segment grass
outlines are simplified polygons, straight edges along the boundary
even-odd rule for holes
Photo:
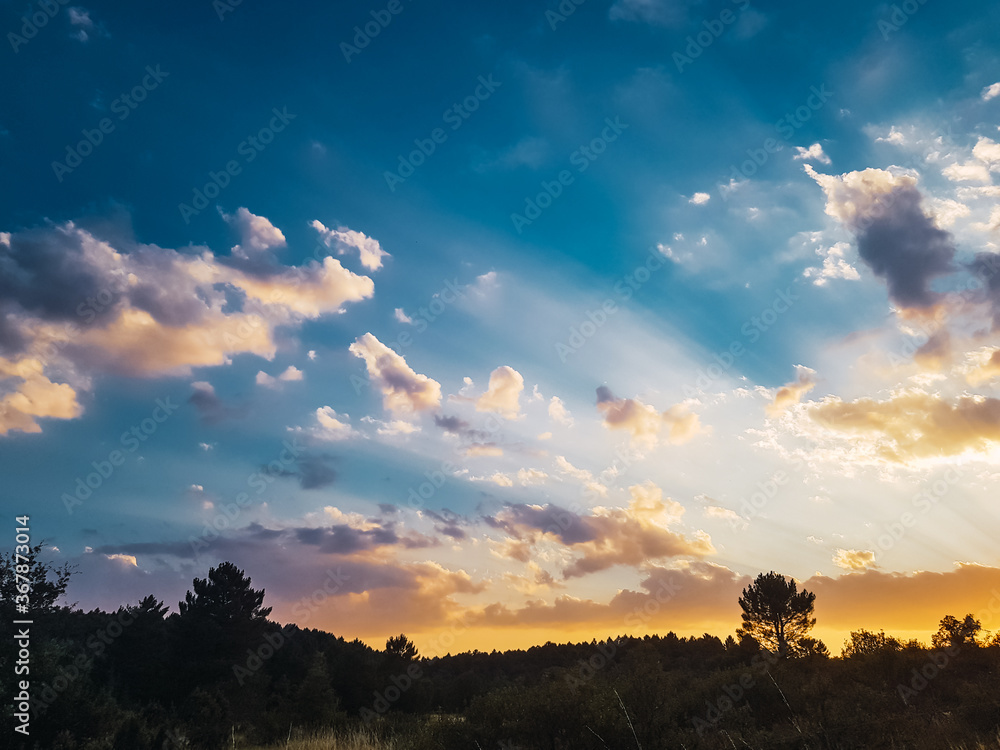
[[[269,746],[255,746],[245,750],[397,750],[396,742],[391,741],[379,740],[371,733],[362,729],[357,729],[347,733],[337,733],[330,730],[311,734]]]

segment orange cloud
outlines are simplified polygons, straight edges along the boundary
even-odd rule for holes
[[[966,373],[966,377],[969,383],[974,386],[989,382],[1000,376],[1000,348],[996,349],[985,349],[972,355],[973,365]]]
[[[597,408],[602,413],[604,426],[611,430],[627,430],[631,435],[634,443],[651,447],[657,444],[661,432],[666,430],[669,442],[673,444],[682,444],[704,431],[696,414],[690,413],[686,405],[678,404],[659,414],[653,407],[637,399],[618,398],[607,388],[603,386],[597,390]]]
[[[839,567],[852,572],[860,571],[872,568],[878,567],[875,562],[875,552],[870,550],[855,550],[837,549],[832,559],[833,563]]]
[[[516,419],[520,413],[519,397],[524,387],[524,381],[522,375],[509,366],[502,366],[495,369],[490,376],[488,389],[476,402],[476,411],[491,412],[497,412],[506,419]]]
[[[42,431],[35,418],[74,419],[82,413],[75,390],[67,384],[56,384],[42,374],[43,364],[37,359],[22,359],[15,363],[0,357],[0,375],[19,379],[14,391],[5,395],[0,400],[0,436],[12,430],[34,433]]]
[[[801,365],[796,365],[797,380],[784,386],[778,390],[771,404],[767,406],[766,410],[769,416],[777,416],[784,412],[789,406],[799,403],[804,395],[813,389],[816,384],[816,371]]]
[[[907,463],[916,460],[957,456],[967,452],[986,453],[1000,440],[1000,400],[981,396],[961,396],[952,403],[938,395],[912,389],[894,393],[888,400],[878,401],[866,397],[847,403],[836,397],[829,397],[808,409],[808,415],[816,423],[832,432],[852,436],[852,444],[870,457],[896,463]]]
[[[690,538],[668,528],[680,521],[685,509],[670,498],[663,498],[661,490],[650,482],[630,488],[631,497],[628,508],[595,508],[591,515],[581,515],[554,505],[509,505],[489,520],[492,525],[533,546],[545,539],[558,541],[580,555],[563,569],[564,579],[580,577],[616,566],[640,566],[651,561],[682,557],[701,557],[715,551],[707,534],[699,530]],[[524,545],[507,546],[500,554],[514,556],[524,553]]]

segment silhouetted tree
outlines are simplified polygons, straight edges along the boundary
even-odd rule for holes
[[[40,561],[39,556],[45,544],[44,542],[29,547],[18,561],[16,550],[0,558],[0,617],[5,623],[15,619],[24,619],[16,614],[16,597],[19,592],[18,585],[26,582],[29,595],[29,612],[32,616],[52,612],[55,608],[56,602],[65,592],[73,572],[72,568],[67,564],[59,567]],[[19,581],[18,574],[22,576]]]
[[[265,643],[263,639],[269,628],[267,617],[272,608],[262,607],[265,591],[252,588],[250,579],[232,563],[226,562],[210,569],[207,579],[193,579],[193,591],[187,591],[184,601],[180,602],[175,631],[177,639],[174,645],[179,660],[186,664],[184,686],[188,688],[210,684],[231,674],[235,665],[246,662],[251,653],[259,650]]]
[[[744,589],[739,601],[742,611],[743,626],[736,633],[740,636],[751,636],[765,648],[781,654],[803,655],[805,651],[803,641],[816,621],[812,615],[814,610],[815,594],[803,590],[799,593],[795,581],[773,572],[760,574],[750,586]]]
[[[862,629],[857,631],[851,631],[849,639],[845,641],[843,656],[849,658],[878,654],[897,652],[903,650],[903,644],[897,639],[891,636],[886,636],[883,630],[876,633]]]
[[[166,616],[167,606],[149,594],[136,605],[121,606],[113,617],[113,621],[122,625],[121,633],[110,643],[109,652],[116,673],[131,696],[145,700],[162,699],[166,696],[166,688],[171,669],[167,638]]]
[[[403,633],[396,637],[390,637],[386,642],[385,651],[388,656],[398,659],[404,662],[409,662],[415,660],[419,655],[414,643],[407,638]]]
[[[940,622],[938,631],[932,637],[932,647],[941,648],[948,646],[958,647],[971,646],[978,646],[977,636],[982,629],[980,622],[974,619],[973,614],[968,614],[961,621],[950,615],[945,616]]]
[[[179,602],[179,610],[182,617],[188,615],[194,616],[201,615],[220,623],[264,622],[272,609],[262,607],[265,591],[252,589],[250,579],[233,563],[225,562],[214,568],[210,568],[207,579],[194,579],[193,584],[194,592],[188,591],[183,602]]]

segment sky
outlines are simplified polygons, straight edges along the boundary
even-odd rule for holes
[[[792,5],[724,0],[607,0],[457,5],[418,0],[282,5],[234,0],[133,4],[0,1],[0,102],[0,505],[10,518],[24,514],[53,561],[76,566],[68,603],[113,609],[152,593],[175,609],[196,576],[229,559],[265,590],[273,618],[380,645],[402,631],[427,655],[652,633],[731,635],[739,625],[738,595],[759,573],[776,570],[816,593],[816,633],[837,654],[849,632],[863,627],[928,642],[942,616],[974,613],[988,630],[1000,629],[1000,561],[994,484],[1000,476],[1000,6],[980,1]]]

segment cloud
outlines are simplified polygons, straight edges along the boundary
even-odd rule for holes
[[[929,635],[936,631],[941,617],[949,612],[958,615],[970,612],[983,621],[984,626],[996,625],[995,614],[991,614],[988,605],[992,607],[990,592],[1000,588],[1000,569],[981,565],[957,563],[955,569],[942,572],[888,573],[870,568],[836,578],[816,576],[803,582],[803,587],[816,594],[816,617],[823,626],[853,630],[860,628],[923,630]]]
[[[234,355],[250,353],[269,360],[276,354],[275,329],[281,325],[289,335],[303,320],[343,311],[345,303],[371,297],[375,288],[370,278],[349,273],[333,258],[299,267],[281,266],[271,253],[284,239],[268,221],[243,209],[227,219],[240,228],[242,244],[233,249],[239,254],[219,258],[205,248],[184,253],[117,237],[114,244],[71,222],[6,234],[0,248],[0,351],[11,371],[31,372],[31,361],[42,363],[41,375],[51,380],[57,374],[75,393],[92,388],[95,376],[110,374],[134,377],[188,376],[195,367],[228,365]],[[9,384],[15,392],[39,386],[37,378]],[[33,421],[17,418],[30,430]]]
[[[801,365],[796,365],[797,380],[787,384],[777,390],[772,402],[766,408],[767,414],[773,417],[778,416],[790,406],[799,403],[804,395],[813,389],[816,385],[816,371]]]
[[[840,221],[855,234],[860,257],[876,275],[886,281],[890,297],[898,305],[908,308],[927,308],[937,303],[939,296],[928,287],[935,277],[952,272],[955,247],[950,234],[938,228],[922,208],[922,197],[916,186],[916,179],[910,175],[872,169],[835,176],[819,174],[808,163],[804,168],[823,189],[827,198],[826,213]]]
[[[524,380],[520,373],[508,366],[500,366],[491,373],[487,391],[480,396],[476,403],[476,411],[491,412],[496,412],[506,419],[517,419],[520,413],[519,397],[524,387]]]
[[[90,15],[91,12],[81,7],[71,7],[67,9],[70,25],[77,29],[70,36],[81,42],[87,42],[90,37],[90,33],[95,29],[95,25]]]
[[[541,470],[532,468],[522,468],[517,471],[516,477],[518,481],[522,486],[526,486],[545,482],[549,475],[545,472]]]
[[[608,492],[608,488],[603,484],[595,480],[591,472],[585,469],[581,469],[576,467],[572,464],[563,456],[555,456],[555,463],[560,472],[577,480],[587,489],[595,495],[606,496]]]
[[[904,134],[895,126],[891,126],[889,132],[886,136],[875,138],[876,142],[885,142],[892,143],[896,145],[903,145],[906,141]]]
[[[489,476],[469,476],[470,481],[481,482],[492,482],[492,483],[502,487],[512,487],[514,483],[512,479],[507,475],[500,472],[496,472]]]
[[[469,616],[470,623],[499,627],[557,627],[561,630],[582,625],[592,632],[603,626],[611,628],[615,634],[625,631],[633,633],[640,629],[661,632],[668,629],[702,633],[706,622],[721,623],[735,628],[739,622],[737,601],[742,591],[752,580],[746,576],[740,576],[722,566],[700,561],[694,561],[671,568],[649,566],[637,590],[625,589],[618,592],[606,603],[560,595],[551,603],[531,599],[524,607],[514,609],[503,603],[492,604]]]
[[[937,226],[944,229],[954,225],[957,219],[967,216],[971,213],[970,207],[958,201],[951,199],[936,199],[931,202],[934,218]]]
[[[464,455],[467,457],[496,457],[503,456],[503,449],[499,446],[493,443],[474,443],[464,448]]]
[[[977,352],[966,355],[972,360],[971,366],[967,368],[965,374],[970,385],[977,386],[991,381],[1000,376],[1000,348],[996,349],[985,348]]]
[[[983,163],[989,165],[992,170],[997,171],[1000,167],[1000,144],[987,137],[980,137],[973,149],[973,155]]]
[[[314,413],[315,417],[315,424],[308,427],[297,427],[289,428],[289,431],[302,433],[316,440],[327,442],[336,442],[350,438],[355,434],[350,422],[349,415],[339,414],[330,406],[319,407]]]
[[[409,413],[437,409],[441,401],[441,390],[438,382],[424,375],[414,372],[407,364],[404,358],[386,346],[370,333],[366,333],[349,346],[349,351],[357,357],[365,360],[369,377],[380,389],[383,395],[383,407],[395,413]]]
[[[990,171],[984,165],[969,161],[963,164],[957,163],[950,165],[942,170],[942,174],[948,179],[954,182],[968,182],[991,183]]]
[[[90,17],[89,11],[80,7],[70,7],[68,10],[68,14],[71,25],[78,26],[85,28],[92,28],[94,24]]]
[[[131,566],[137,567],[138,565],[136,557],[132,555],[120,554],[105,555],[108,560],[115,560]]]
[[[733,510],[719,506],[709,505],[704,507],[703,512],[706,517],[719,519],[727,521],[731,525],[743,529],[747,528],[748,524],[746,520]]]
[[[840,568],[853,572],[866,570],[870,568],[877,567],[875,563],[875,552],[870,550],[855,550],[837,549],[832,559],[833,563]]]
[[[271,268],[273,261],[271,250],[286,247],[286,239],[282,232],[265,217],[253,214],[246,207],[240,207],[234,216],[220,211],[222,218],[239,232],[241,239],[240,243],[232,248],[231,258],[236,260],[239,266],[250,271],[255,267]]]
[[[44,375],[42,361],[27,357],[14,362],[0,357],[0,380],[10,378],[19,379],[19,384],[13,392],[5,393],[0,400],[0,436],[14,430],[30,433],[42,432],[37,418],[74,419],[83,413],[75,391],[70,385],[54,383]]]
[[[983,296],[992,308],[994,331],[1000,326],[1000,253],[986,252],[980,252],[975,254],[972,262],[967,265],[968,270],[975,274],[978,278],[984,282]]]
[[[582,515],[553,504],[544,506],[519,504],[508,506],[487,521],[494,526],[507,532],[516,539],[525,539],[533,545],[545,539],[556,540],[580,555],[563,569],[564,578],[580,577],[619,565],[639,566],[653,560],[689,556],[700,557],[715,551],[708,536],[703,532],[697,532],[692,539],[670,530],[669,526],[678,522],[685,511],[682,506],[669,498],[663,498],[660,488],[650,482],[629,487],[631,499],[627,508],[595,508],[591,515]]]
[[[710,194],[702,192],[696,192],[691,197],[688,202],[695,205],[702,205],[707,203],[711,198]]]
[[[988,397],[964,395],[950,401],[938,394],[933,394],[917,389],[894,392],[889,399],[881,401],[866,397],[847,402],[835,397],[828,397],[817,403],[809,405],[807,412],[810,419],[832,433],[849,440],[856,460],[866,458],[903,464],[925,459],[935,459],[989,453],[1000,440],[1000,400]]]
[[[661,413],[637,399],[617,398],[605,385],[597,388],[597,408],[603,415],[603,425],[610,430],[626,430],[631,434],[633,442],[649,446],[655,445],[658,441],[661,431],[666,430],[671,444],[683,444],[704,431],[697,415],[689,412],[686,405],[678,404]]]
[[[821,144],[817,142],[806,148],[799,146],[795,147],[798,153],[792,157],[795,160],[814,160],[827,165],[831,164],[831,159],[825,154]]]
[[[255,378],[255,382],[259,385],[270,388],[278,388],[283,382],[302,381],[304,378],[303,372],[294,366],[290,366],[276,377],[270,375],[262,371],[258,372]]]
[[[562,401],[559,397],[553,396],[549,402],[548,411],[549,417],[558,423],[568,427],[574,424],[572,417]]]
[[[376,431],[378,435],[386,436],[407,435],[416,433],[421,431],[420,427],[409,422],[401,420],[394,420],[386,422],[367,416],[361,419],[362,422],[370,424],[376,425]]]
[[[406,324],[413,324],[413,319],[409,316],[405,314],[403,308],[395,308],[394,313],[394,317],[398,322]]]
[[[349,247],[355,249],[359,252],[360,260],[363,266],[370,270],[378,270],[383,266],[382,257],[389,257],[389,253],[385,252],[378,241],[360,232],[352,230],[346,227],[341,227],[336,230],[331,230],[315,219],[310,225],[320,234],[321,239],[328,248],[337,248],[338,254],[343,255]]]
[[[825,286],[830,279],[860,280],[860,273],[844,258],[849,246],[846,242],[839,242],[826,249],[821,247],[816,250],[817,255],[823,258],[823,266],[819,268],[808,268],[803,271],[803,278],[814,278],[813,284],[817,286]]]
[[[914,361],[923,368],[929,370],[939,370],[951,362],[952,356],[951,335],[947,329],[942,329],[929,336],[927,341],[914,353]]]
[[[204,424],[216,424],[231,419],[236,419],[244,417],[249,409],[244,405],[229,405],[217,396],[214,388],[210,383],[203,381],[196,381],[191,384],[194,392],[187,401],[195,406]]]
[[[984,101],[988,101],[1000,96],[1000,82],[989,85],[981,91],[981,99]]]
[[[440,427],[446,432],[450,434],[460,435],[468,432],[471,427],[469,423],[456,416],[436,415],[434,417],[435,424]]]
[[[296,459],[296,465],[301,489],[320,489],[331,485],[336,481],[338,474],[333,465],[336,459],[332,456],[326,455],[313,455],[305,454]]]

